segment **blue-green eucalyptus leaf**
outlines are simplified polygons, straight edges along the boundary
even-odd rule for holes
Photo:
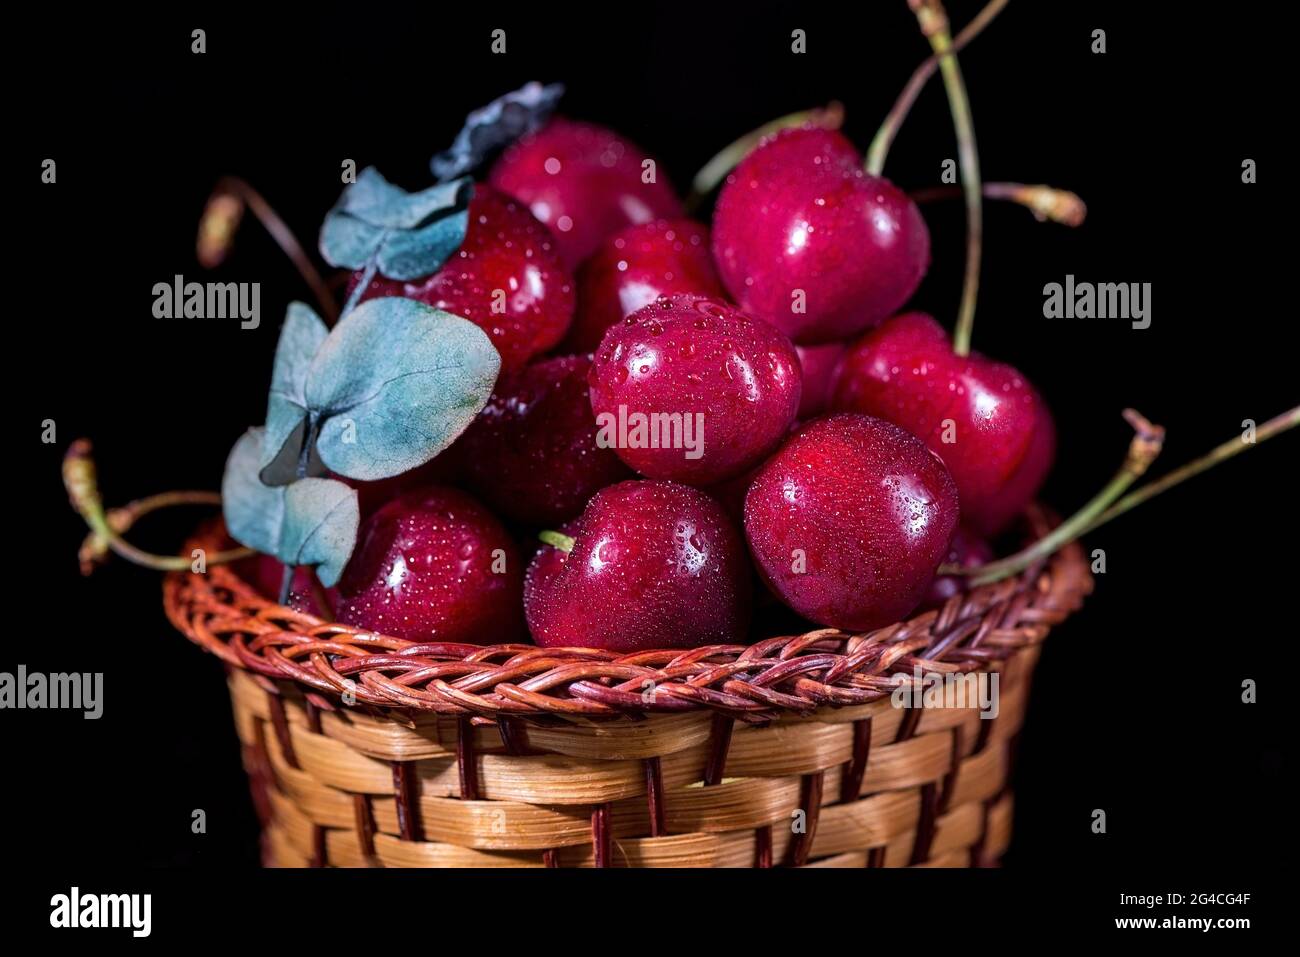
[[[437,270],[463,243],[468,223],[468,211],[464,210],[433,222],[419,229],[390,232],[378,250],[377,266],[381,274],[391,279],[407,281],[427,276]]]
[[[266,433],[262,428],[248,430],[236,443],[227,461],[222,483],[223,512],[228,532],[242,544],[292,565],[316,565],[318,577],[327,588],[336,583],[354,548],[359,522],[359,500],[355,490],[334,479],[304,478],[288,486],[270,487],[257,477]]]
[[[320,236],[319,248],[323,258],[334,267],[356,270],[364,268],[381,244],[389,231],[383,228],[370,225],[356,218],[331,212],[325,219]]]
[[[227,460],[221,488],[224,521],[230,535],[241,544],[266,554],[277,555],[281,529],[284,518],[284,489],[268,487],[258,478],[265,434],[261,427],[247,430],[236,443]]]
[[[320,236],[320,252],[332,266],[359,270],[376,260],[383,275],[400,280],[416,279],[435,271],[463,242],[468,220],[467,207],[473,192],[472,182],[467,176],[411,194],[387,182],[372,166],[362,170],[356,182],[346,187],[337,204],[326,217]]]
[[[326,325],[310,307],[300,302],[292,302],[289,306],[276,349],[268,406],[260,476],[269,485],[284,485],[296,479],[299,452],[305,439],[307,410],[304,389],[308,368],[328,333]]]
[[[535,81],[504,95],[469,114],[463,127],[450,148],[431,159],[431,170],[440,181],[466,174],[483,162],[494,151],[510,144],[520,137],[539,128],[548,120],[564,93],[562,84],[543,85]]]
[[[337,202],[335,209],[349,214],[356,218],[384,227],[392,225],[381,221],[383,211],[396,204],[400,204],[406,192],[388,181],[375,167],[366,167],[359,172],[355,182],[346,187]]]
[[[357,181],[346,188],[334,210],[380,228],[408,230],[424,225],[434,217],[458,207],[469,184],[468,178],[438,184],[417,192],[409,193],[390,183],[373,167],[367,167],[358,174]]]
[[[279,557],[286,564],[315,566],[318,579],[327,588],[337,583],[355,547],[360,518],[359,499],[356,490],[334,479],[304,478],[284,488],[285,510],[280,542]]]
[[[386,297],[362,303],[337,325],[317,354],[308,373],[305,395],[309,408],[320,416],[321,426],[317,446],[322,461],[331,471],[354,479],[371,481],[390,477],[424,464],[452,443],[485,405],[497,378],[501,359],[486,334],[469,321],[406,298]]]

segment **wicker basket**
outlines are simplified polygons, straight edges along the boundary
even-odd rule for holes
[[[1039,646],[1049,629],[1076,609],[1093,584],[1081,549],[1075,544],[1019,576],[957,597],[939,609],[866,635],[827,629],[740,646],[629,654],[515,645],[418,644],[357,631],[266,602],[226,567],[167,576],[163,592],[167,614],[179,631],[225,661],[238,736],[263,832],[263,862],[274,866],[507,867],[536,866],[982,866],[996,863],[1010,839],[1012,800],[1006,784]],[[998,672],[1000,713],[990,721],[971,708],[895,708],[890,699],[897,673],[911,675],[916,665],[928,672]],[[197,537],[188,547],[218,548],[225,537],[218,526]]]

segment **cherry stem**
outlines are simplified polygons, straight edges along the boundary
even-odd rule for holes
[[[62,470],[64,484],[73,508],[86,522],[91,531],[79,552],[82,574],[89,574],[104,561],[109,550],[135,564],[160,571],[183,571],[193,569],[193,560],[181,556],[162,556],[147,552],[132,545],[122,537],[144,515],[172,506],[221,505],[219,493],[198,491],[178,491],[163,493],[105,512],[97,483],[97,472],[89,439],[78,439],[72,443],[65,455]],[[241,547],[206,556],[204,560],[207,565],[226,564],[254,555],[254,550]]]
[[[967,93],[959,64],[954,51],[947,15],[940,0],[908,0],[924,36],[928,39],[939,62],[939,70],[944,82],[957,139],[960,171],[965,199],[967,224],[967,252],[961,300],[953,338],[954,352],[961,357],[969,354],[978,291],[982,242],[982,193],[976,141]]]
[[[1086,217],[1087,207],[1083,200],[1075,193],[1042,184],[1030,185],[1008,182],[984,182],[982,186],[982,195],[988,199],[1009,201],[1025,207],[1041,222],[1050,221],[1073,227],[1081,225]],[[963,189],[955,186],[936,186],[913,191],[909,195],[917,204],[964,196]]]
[[[1087,533],[1161,493],[1260,443],[1281,433],[1300,425],[1300,405],[1269,420],[1255,429],[1253,442],[1243,435],[1225,442],[1198,458],[1124,496],[1112,505],[1083,531]]]
[[[575,539],[562,533],[550,530],[539,531],[538,537],[543,543],[550,545],[566,553],[570,553],[575,545]]]
[[[784,129],[810,125],[830,130],[838,130],[842,125],[845,112],[841,103],[833,101],[826,106],[792,113],[774,120],[744,135],[720,151],[699,170],[692,181],[691,191],[684,202],[688,212],[694,212],[706,196],[714,190],[737,165],[766,137]]]
[[[246,181],[237,177],[222,177],[212,194],[201,218],[197,243],[197,257],[204,268],[214,268],[224,260],[232,245],[244,208],[251,209],[258,220],[296,267],[301,277],[311,289],[327,320],[332,324],[339,315],[334,296],[292,231],[265,199]]]
[[[939,55],[931,55],[917,67],[873,139],[867,153],[865,167],[868,173],[879,176],[883,169],[890,149],[897,133],[923,88],[938,69],[940,59]],[[981,11],[958,35],[952,42],[952,54],[960,51],[986,27],[1007,4],[1010,0],[991,0]]]
[[[1125,459],[1117,473],[1097,495],[1072,516],[1048,534],[1028,547],[1010,556],[981,566],[969,567],[946,565],[940,567],[939,574],[970,576],[972,585],[989,584],[1015,575],[1058,550],[1096,524],[1098,520],[1134,482],[1142,476],[1162,450],[1165,429],[1151,423],[1134,410],[1128,408],[1123,414],[1135,432]]]

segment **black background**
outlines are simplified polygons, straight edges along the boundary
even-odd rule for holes
[[[903,1],[863,4],[855,21],[828,5],[619,4],[451,10],[433,4],[188,9],[108,19],[28,12],[9,40],[28,65],[10,82],[9,182],[21,199],[8,280],[9,451],[9,598],[0,670],[105,672],[105,715],[99,722],[60,712],[5,712],[5,800],[18,851],[64,889],[79,875],[146,867],[253,868],[257,835],[219,666],[168,628],[156,575],[118,562],[83,581],[75,563],[84,528],[67,507],[58,477],[62,450],[79,435],[96,441],[104,498],[111,504],[169,488],[215,488],[233,439],[263,417],[273,346],[286,302],[309,296],[289,263],[250,217],[232,257],[212,279],[262,282],[262,325],[153,320],[151,286],[178,273],[203,281],[192,250],[197,219],[215,179],[228,172],[249,178],[311,248],[323,214],[338,195],[341,160],[375,165],[408,189],[428,184],[427,158],[451,141],[466,111],[531,78],[566,82],[565,114],[614,126],[651,150],[679,188],[724,143],[775,116],[839,98],[847,108],[846,133],[864,148],[912,69],[929,51]],[[1056,415],[1061,447],[1043,499],[1065,512],[1084,502],[1116,469],[1130,436],[1119,410],[1131,405],[1170,430],[1156,475],[1296,403],[1292,244],[1281,233],[1294,190],[1280,145],[1285,30],[1265,30],[1246,4],[1217,10],[1212,24],[1169,11],[1139,20],[1139,4],[1015,3],[962,55],[986,179],[1050,183],[1078,191],[1090,206],[1082,229],[1037,223],[1021,208],[989,203],[976,348],[1020,367],[1044,392]],[[1041,658],[1018,766],[1015,838],[1000,881],[1092,874],[1088,919],[1107,920],[1113,892],[1252,889],[1293,840],[1281,779],[1292,759],[1282,722],[1297,526],[1294,433],[1227,464],[1088,537],[1109,564],[1085,610],[1054,633]],[[1069,274],[1093,282],[1151,282],[1153,325],[1042,318],[1043,285]],[[942,86],[933,80],[897,140],[885,173],[907,189],[934,184],[955,146]],[[959,295],[964,236],[962,205],[927,205],[934,264],[914,302],[950,326]],[[169,550],[197,516],[176,513],[140,529],[141,543]],[[949,13],[961,26],[981,5],[953,0]],[[489,33],[506,28],[509,54],[489,54]],[[43,158],[58,160],[58,184],[39,184]],[[808,54],[790,54],[792,28],[808,30]],[[207,54],[190,54],[192,28],[207,29]],[[1242,679],[1258,681],[1259,704],[1241,704]],[[1259,162],[1259,184],[1241,183],[1242,159]],[[43,419],[57,421],[57,445],[37,440]],[[1092,809],[1107,811],[1108,834],[1090,832]],[[1107,53],[1090,53],[1092,29],[1107,30]],[[207,811],[208,833],[190,833],[193,809]]]

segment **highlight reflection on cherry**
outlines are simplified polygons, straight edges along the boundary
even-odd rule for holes
[[[929,265],[929,232],[914,202],[889,181],[864,173],[858,153],[840,133],[817,128],[783,130],[752,151],[728,177],[718,199],[713,222],[715,260],[725,286],[742,309],[777,326],[799,345],[820,344],[856,335],[898,309],[914,293]]]

